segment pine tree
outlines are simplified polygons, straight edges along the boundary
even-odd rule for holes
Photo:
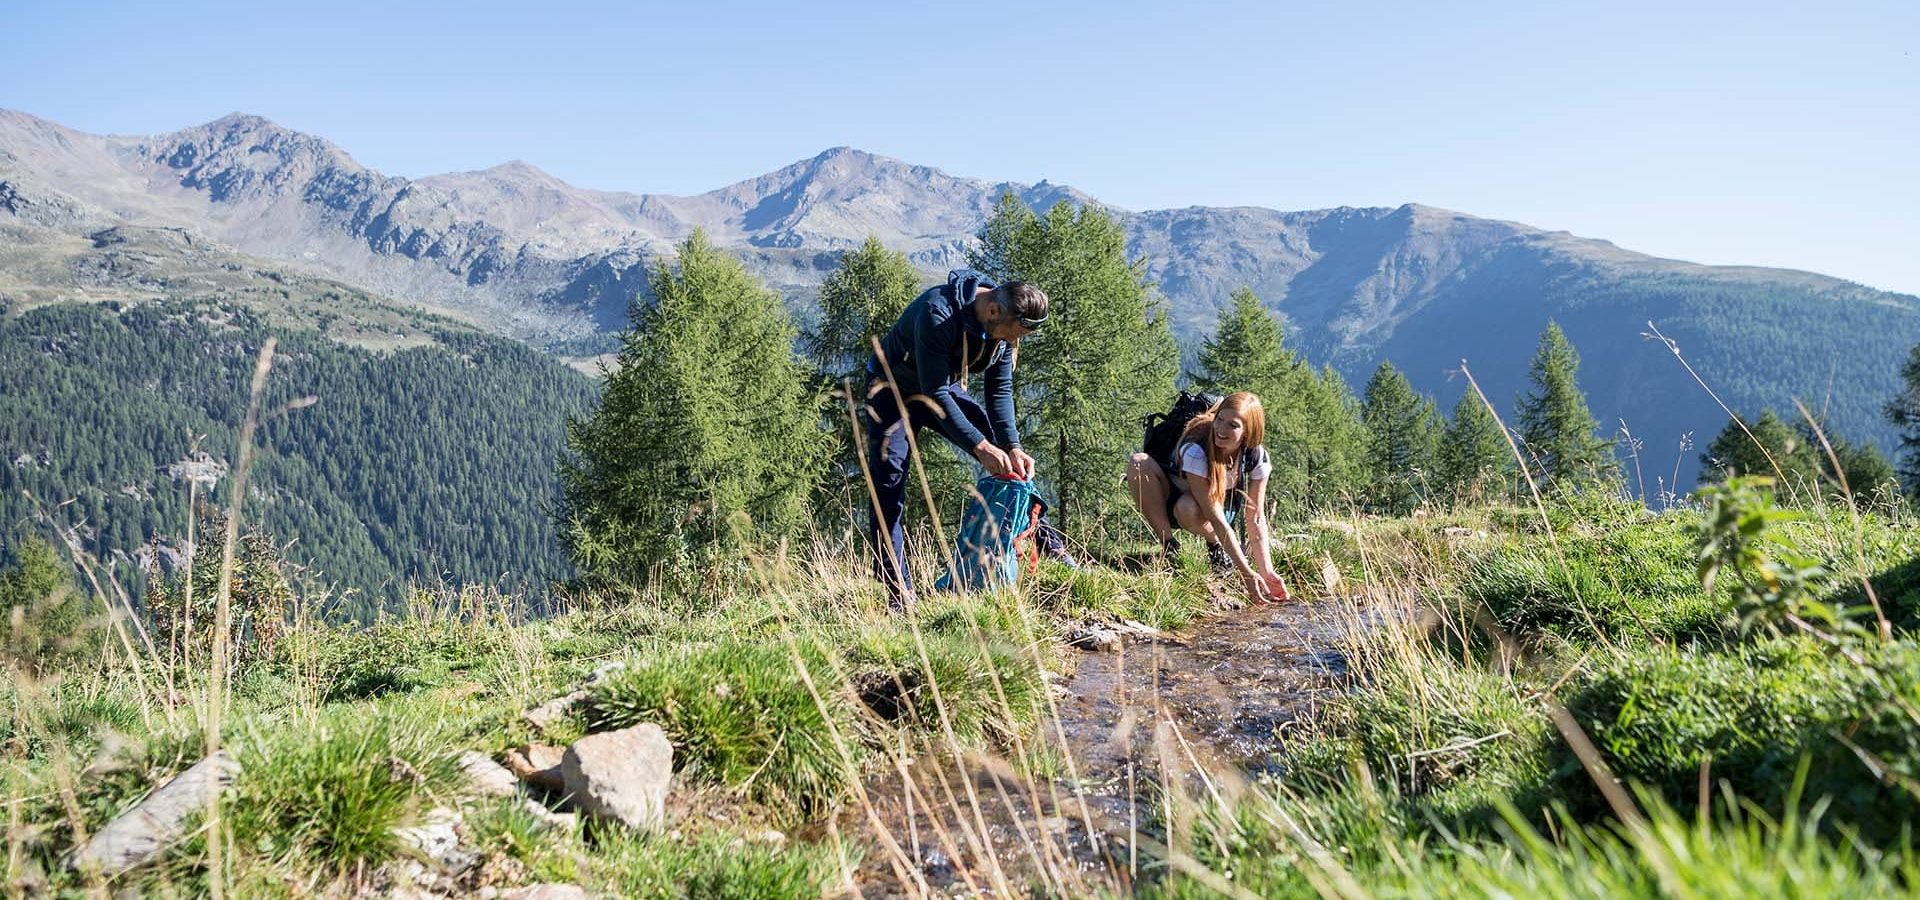
[[[100,641],[96,620],[101,612],[95,598],[76,589],[74,577],[50,544],[36,536],[26,536],[5,549],[12,562],[0,572],[0,633],[5,634],[4,656],[29,671],[43,671],[82,659],[94,652]]]
[[[1309,371],[1299,380],[1297,389],[1302,402],[1302,433],[1295,443],[1308,465],[1306,485],[1302,497],[1307,509],[1312,511],[1345,510],[1365,495],[1368,483],[1369,432],[1362,419],[1362,406],[1343,376],[1329,364],[1316,375]],[[1277,448],[1284,453],[1291,450],[1286,444]]]
[[[803,333],[801,343],[808,361],[824,380],[837,383],[846,378],[860,379],[872,350],[872,339],[884,333],[919,292],[920,277],[903,254],[887,249],[871,234],[859,249],[843,253],[839,266],[822,284],[819,291],[820,320]]]
[[[1583,483],[1612,483],[1619,475],[1610,443],[1596,436],[1597,424],[1577,383],[1579,356],[1558,325],[1550,321],[1543,333],[1529,374],[1533,392],[1518,398],[1518,433],[1530,467],[1536,469],[1548,486],[1568,489]]]
[[[1920,345],[1916,345],[1911,351],[1901,370],[1902,390],[1884,407],[1884,415],[1887,421],[1899,430],[1899,442],[1895,453],[1899,464],[1897,472],[1909,496],[1920,499]]]
[[[1249,289],[1241,287],[1232,294],[1230,308],[1222,313],[1214,334],[1203,342],[1198,354],[1199,369],[1193,373],[1194,385],[1207,392],[1223,395],[1237,391],[1251,391],[1261,396],[1271,424],[1274,401],[1278,399],[1287,378],[1299,365],[1293,354],[1284,349],[1281,325]]]
[[[1833,451],[1845,476],[1847,486],[1856,497],[1873,499],[1884,490],[1898,491],[1899,481],[1895,468],[1877,448],[1868,443],[1854,443],[1840,436],[1829,436]],[[1823,471],[1837,489],[1838,479],[1832,471],[1831,461],[1822,453],[1820,457]]]
[[[696,231],[678,250],[677,270],[664,262],[648,274],[655,303],[635,310],[615,369],[607,375],[599,408],[588,419],[569,422],[569,457],[562,462],[562,518],[567,544],[583,574],[638,585],[666,575],[681,582],[723,560],[740,565],[744,554],[794,534],[804,522],[808,494],[817,477],[828,439],[818,420],[819,398],[808,386],[805,368],[793,353],[795,329],[780,299]]]
[[[1474,391],[1467,389],[1457,403],[1440,440],[1437,465],[1437,491],[1450,502],[1459,505],[1470,505],[1502,496],[1510,486],[1509,475],[1513,465],[1510,447],[1499,423]]]
[[[1369,381],[1364,396],[1362,418],[1367,434],[1368,506],[1376,511],[1396,516],[1409,514],[1428,493],[1427,486],[1434,473],[1439,431],[1433,401],[1416,393],[1406,379],[1390,362],[1382,362]]]
[[[1016,381],[1022,395],[1022,434],[1054,491],[1062,520],[1093,521],[1122,510],[1121,476],[1129,454],[1139,446],[1141,417],[1166,408],[1180,361],[1161,300],[1150,291],[1142,263],[1127,260],[1124,232],[1109,214],[1093,206],[1078,208],[1064,201],[1039,217],[1008,193],[980,233],[981,247],[972,254],[973,265],[996,276],[1034,282],[1050,296],[1050,321],[1018,349]]]
[[[1778,497],[1813,496],[1819,492],[1821,466],[1818,451],[1802,432],[1780,419],[1770,408],[1749,423],[1732,418],[1701,455],[1704,480],[1715,482],[1742,475],[1758,475],[1785,480],[1774,488]]]

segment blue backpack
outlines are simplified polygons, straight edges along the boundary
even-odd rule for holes
[[[1017,543],[1031,530],[1034,506],[1038,500],[1034,487],[1030,481],[988,476],[981,479],[963,514],[952,568],[935,582],[938,589],[972,591],[1014,585],[1018,577]]]

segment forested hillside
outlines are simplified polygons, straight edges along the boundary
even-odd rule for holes
[[[397,599],[409,581],[536,585],[569,572],[553,535],[554,469],[566,416],[587,409],[596,391],[592,380],[521,344],[449,327],[427,329],[437,343],[384,352],[344,346],[314,331],[282,331],[266,394],[260,448],[244,514],[289,547],[286,556],[306,564],[345,614],[362,616]],[[217,472],[216,497],[224,499],[253,363],[270,329],[254,311],[215,303],[164,302],[126,306],[61,304],[0,318],[0,521],[10,533],[31,526],[40,511],[90,537],[89,549],[117,563],[133,563],[156,536],[172,548],[185,536],[189,477]]]
[[[1881,406],[1900,389],[1900,361],[1920,337],[1920,303],[1904,295],[1880,294],[1835,282],[1732,282],[1702,274],[1602,272],[1523,257],[1481,270],[1456,289],[1474,302],[1431,305],[1403,321],[1383,343],[1334,354],[1351,381],[1364,377],[1370,360],[1386,358],[1408,373],[1416,387],[1451,405],[1465,385],[1455,374],[1464,357],[1492,400],[1504,408],[1524,386],[1525,361],[1533,349],[1519,336],[1536,334],[1552,318],[1579,348],[1585,364],[1583,382],[1604,432],[1615,435],[1623,421],[1643,447],[1648,492],[1656,491],[1653,471],[1672,479],[1677,456],[1680,491],[1695,485],[1697,454],[1678,450],[1683,435],[1698,448],[1725,422],[1726,413],[1647,328],[1649,321],[1677,345],[1687,361],[1727,406],[1744,414],[1771,407],[1799,421],[1792,402],[1797,398],[1839,434],[1890,449],[1896,436],[1880,415]]]

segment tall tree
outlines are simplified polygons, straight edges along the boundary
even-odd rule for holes
[[[1434,475],[1439,430],[1433,401],[1416,393],[1404,376],[1391,363],[1383,361],[1370,379],[1364,395],[1362,418],[1367,434],[1368,507],[1390,515],[1407,515],[1421,502]]]
[[[1611,449],[1611,443],[1596,436],[1597,423],[1577,382],[1579,356],[1557,323],[1551,321],[1543,332],[1530,372],[1532,391],[1518,399],[1518,432],[1531,465],[1549,485],[1565,488],[1592,482],[1610,483],[1618,477],[1618,466]]]
[[[1910,496],[1920,499],[1920,345],[1916,345],[1911,351],[1901,370],[1902,384],[1900,392],[1885,405],[1884,414],[1887,421],[1899,430],[1899,441],[1896,453],[1898,464],[1897,472]]]
[[[801,344],[808,362],[825,379],[836,383],[847,377],[859,378],[872,351],[872,340],[886,331],[919,292],[920,278],[903,253],[887,249],[876,236],[869,236],[860,248],[843,253],[838,268],[828,276],[819,289],[819,320],[802,334]]]
[[[1193,373],[1194,384],[1205,391],[1221,394],[1244,390],[1260,394],[1272,419],[1272,401],[1277,399],[1289,375],[1300,365],[1294,355],[1283,347],[1283,333],[1279,322],[1250,289],[1243,287],[1233,291],[1229,308],[1222,313],[1213,335],[1204,340],[1198,353],[1199,368]]]
[[[1499,497],[1510,486],[1509,477],[1513,464],[1510,447],[1499,423],[1474,391],[1469,388],[1455,405],[1451,418],[1440,439],[1436,469],[1438,492],[1450,502],[1456,504],[1472,504]]]
[[[1303,506],[1310,511],[1347,509],[1365,494],[1368,481],[1369,432],[1362,419],[1362,405],[1343,376],[1330,365],[1323,367],[1316,376],[1310,371],[1303,372],[1297,386],[1303,411],[1301,432],[1290,444],[1281,443],[1274,452],[1299,454],[1307,466],[1305,484],[1300,493]]]
[[[1753,420],[1731,419],[1701,455],[1704,481],[1719,481],[1742,475],[1760,475],[1785,480],[1776,489],[1781,498],[1799,495],[1817,496],[1821,469],[1814,445],[1807,441],[1802,432],[1780,419],[1773,410],[1769,409]]]
[[[1050,321],[1018,349],[1016,380],[1023,398],[1021,431],[1055,492],[1063,521],[1097,520],[1122,508],[1121,476],[1129,453],[1138,447],[1140,418],[1167,405],[1178,369],[1178,350],[1167,321],[1163,302],[1149,288],[1142,263],[1126,257],[1124,232],[1109,214],[1094,206],[1077,208],[1064,201],[1039,217],[1008,193],[979,234],[980,246],[972,255],[973,265],[996,276],[1029,281],[1041,286],[1051,300]]]
[[[1813,423],[1788,424],[1769,409],[1753,420],[1730,420],[1702,456],[1703,481],[1720,481],[1736,475],[1763,475],[1786,480],[1776,491],[1781,498],[1804,503],[1823,497],[1836,500],[1842,497],[1842,472],[1846,488],[1858,497],[1868,500],[1891,484],[1897,490],[1898,475],[1883,455],[1870,444],[1856,444],[1822,426],[1817,434]],[[1832,449],[1831,458],[1821,442],[1822,432]]]
[[[22,536],[0,554],[12,559],[6,567],[0,569],[0,633],[7,638],[0,654],[28,671],[41,671],[84,658],[99,644],[98,619],[102,611],[93,597],[75,589],[75,577],[48,542],[36,536]]]
[[[818,424],[819,400],[793,351],[795,329],[782,301],[697,231],[678,248],[678,270],[664,262],[649,273],[654,304],[635,307],[616,368],[607,374],[599,408],[588,418],[568,423],[570,455],[562,462],[562,523],[569,549],[585,575],[636,585],[663,575],[681,580],[796,532],[804,522],[807,495],[817,476],[827,437]]]

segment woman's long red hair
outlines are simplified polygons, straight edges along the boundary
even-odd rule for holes
[[[1251,392],[1242,391],[1231,394],[1210,410],[1194,418],[1184,431],[1181,443],[1196,442],[1203,448],[1208,460],[1209,499],[1217,506],[1225,501],[1227,466],[1238,466],[1241,454],[1264,443],[1264,410],[1259,397]],[[1220,412],[1231,411],[1238,414],[1245,427],[1242,443],[1235,453],[1223,458],[1212,438],[1211,427]]]

